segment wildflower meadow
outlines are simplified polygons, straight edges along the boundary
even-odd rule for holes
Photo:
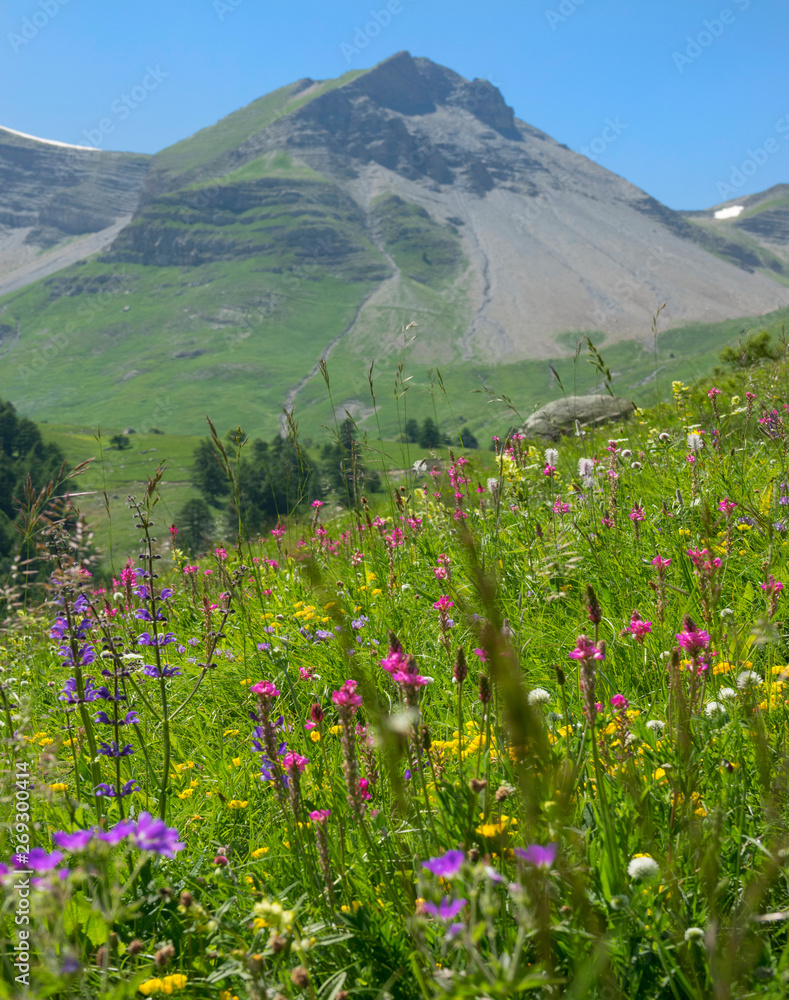
[[[600,428],[582,428],[554,443],[503,434],[490,451],[404,454],[404,446],[381,443],[381,494],[308,496],[307,513],[279,520],[252,538],[240,527],[193,559],[156,504],[161,468],[128,507],[139,537],[138,555],[104,581],[73,543],[71,507],[32,496],[27,523],[47,561],[42,598],[17,610],[2,637],[3,784],[0,865],[2,997],[125,998],[170,995],[198,1000],[392,998],[781,998],[789,991],[787,607],[789,580],[789,399],[785,364],[771,363],[692,388],[676,382],[657,406]],[[220,448],[219,459],[233,484],[234,456]]]

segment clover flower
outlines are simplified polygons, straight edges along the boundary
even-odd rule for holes
[[[439,856],[422,863],[422,867],[426,869],[436,876],[449,879],[456,876],[465,860],[465,854],[462,850],[453,849],[448,851],[443,855]]]
[[[652,878],[659,874],[660,868],[656,861],[649,855],[640,854],[633,857],[628,865],[627,871],[630,878],[636,880]]]

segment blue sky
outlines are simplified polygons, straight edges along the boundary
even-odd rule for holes
[[[782,0],[489,0],[484,4],[470,0],[194,0],[7,0],[0,8],[0,125],[47,138],[110,149],[155,152],[275,88],[305,76],[320,80],[372,65],[403,48],[448,66],[467,77],[485,77],[496,84],[519,117],[630,180],[673,208],[701,208],[789,181],[789,144],[775,126],[789,111],[789,4]],[[758,167],[745,175],[739,168],[750,159]]]

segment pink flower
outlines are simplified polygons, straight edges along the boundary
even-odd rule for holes
[[[282,762],[282,766],[285,771],[289,773],[297,772],[302,773],[308,763],[308,758],[297,753],[293,752],[288,752],[283,757]]]
[[[358,686],[357,681],[350,679],[343,684],[339,690],[332,693],[332,702],[340,708],[351,708],[355,710],[362,705],[362,697],[355,693]]]
[[[476,648],[472,651],[483,663],[488,661],[489,659],[488,653],[482,648]]]
[[[433,608],[441,612],[447,611],[454,606],[454,604],[447,595],[441,595],[438,601],[433,604]]]
[[[708,390],[708,397],[713,401],[717,395],[721,394],[722,390],[718,388],[713,387]]]
[[[718,506],[719,510],[727,516],[731,514],[738,505],[736,502],[730,500],[725,496],[724,499],[719,502]]]
[[[281,522],[273,529],[271,529],[271,535],[276,539],[283,537],[285,533],[285,527]]]
[[[255,684],[250,687],[250,692],[259,696],[273,699],[279,696],[281,692],[275,687],[273,683],[267,680],[265,680]]]
[[[372,797],[369,791],[369,780],[361,777],[358,782],[358,789],[362,800],[369,801]]]
[[[225,549],[220,547],[214,550],[216,557],[220,560],[225,560],[227,557],[227,553]]]
[[[316,500],[312,501],[311,505],[314,509],[319,510],[324,506],[324,502],[319,500]]]
[[[611,528],[614,526],[614,521],[610,516],[606,515],[601,518],[601,523],[604,527]]]
[[[628,516],[634,522],[639,522],[643,521],[645,517],[643,508],[636,504],[632,509]]]
[[[327,822],[331,815],[331,809],[323,809],[321,810],[314,810],[308,814],[310,821],[317,823],[323,823]]]
[[[694,657],[698,655],[708,647],[712,637],[706,631],[697,629],[690,619],[686,619],[684,623],[685,625],[685,631],[675,634],[680,647],[685,649]]]
[[[429,680],[425,677],[413,672],[406,670],[398,670],[392,673],[392,679],[397,683],[409,687],[420,687],[428,684]]]
[[[620,711],[620,710],[625,711],[629,706],[629,701],[621,694],[616,694],[610,699],[610,703],[615,710]]]
[[[622,631],[631,633],[639,643],[643,643],[647,634],[651,633],[652,623],[641,620],[639,612],[634,610],[632,614],[630,624]]]
[[[588,638],[584,635],[580,635],[577,639],[576,647],[568,653],[568,657],[578,660],[605,660],[605,653],[595,645],[593,641]]]
[[[784,588],[784,584],[776,579],[770,574],[768,581],[760,584],[762,590],[770,595],[779,593]]]
[[[652,565],[656,567],[658,570],[660,572],[668,567],[672,562],[672,558],[663,558],[659,555],[656,555],[652,561]]]
[[[543,475],[547,477],[551,477],[556,470],[556,467],[552,465],[546,463],[546,464],[543,470]]]

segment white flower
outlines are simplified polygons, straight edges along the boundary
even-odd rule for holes
[[[499,488],[499,479],[494,477],[492,478],[488,478],[487,483],[487,487],[490,492],[493,493],[497,492]]]
[[[746,670],[739,673],[736,681],[738,689],[743,690],[749,687],[756,686],[762,683],[762,678],[754,671],[750,670]]]
[[[641,470],[642,466],[641,462],[636,461],[631,462],[631,469],[637,471]]]
[[[530,705],[538,705],[548,703],[551,699],[551,694],[546,690],[538,687],[531,690],[528,695],[528,701]]]
[[[666,443],[671,440],[670,435],[666,432],[661,432],[658,437],[659,441]]]
[[[689,927],[684,934],[684,939],[686,942],[697,941],[703,939],[705,935],[703,929],[698,927]]]
[[[559,452],[555,449],[550,448],[545,450],[544,455],[546,464],[550,465],[555,467],[558,464]]]
[[[650,720],[646,722],[646,727],[651,730],[656,731],[661,731],[665,729],[666,723],[662,721],[658,720]]]
[[[629,449],[623,449],[621,453],[621,457],[624,459],[628,459],[632,457],[632,451]]]
[[[736,698],[738,693],[734,688],[726,687],[720,690],[719,695],[722,699],[729,700]]]
[[[687,444],[691,452],[697,453],[703,448],[704,444],[702,437],[698,433],[692,432],[687,435]]]
[[[712,701],[705,705],[704,711],[706,716],[711,717],[717,714],[725,711],[725,707],[720,702]]]
[[[578,461],[578,475],[582,478],[591,478],[594,474],[594,460],[587,458],[580,458]]]
[[[659,865],[648,855],[635,856],[629,863],[627,871],[630,878],[635,879],[651,878],[659,874],[660,870]]]

